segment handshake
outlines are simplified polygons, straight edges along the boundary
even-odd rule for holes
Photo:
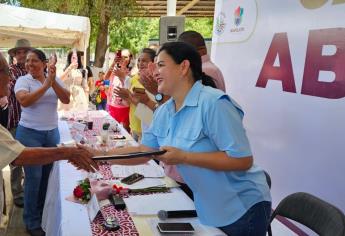
[[[65,147],[67,148],[65,153],[66,159],[72,164],[79,170],[82,169],[89,172],[95,172],[99,169],[98,164],[92,157],[96,156],[96,150],[94,150],[88,147],[83,145],[77,144],[77,146],[75,147]],[[68,148],[70,148],[70,151],[68,151]]]

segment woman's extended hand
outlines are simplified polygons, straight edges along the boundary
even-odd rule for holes
[[[47,88],[51,87],[55,82],[56,74],[56,69],[55,65],[51,64],[48,64],[47,68],[48,70],[48,75],[43,84],[43,86],[45,86]]]
[[[150,99],[146,92],[145,93],[141,93],[137,92],[134,91],[133,95],[134,99],[135,100],[139,103],[145,104],[146,105],[150,100]]]
[[[114,67],[113,70],[113,74],[118,77],[124,80],[125,78],[129,73],[129,68],[128,70],[126,62],[121,62],[119,69],[118,67]]]
[[[77,69],[78,67],[78,62],[71,62],[70,66],[69,64],[69,69],[72,70],[73,69]]]
[[[186,157],[186,152],[185,152],[182,150],[174,147],[168,146],[164,146],[160,148],[162,150],[166,150],[166,153],[163,154],[156,157],[154,158],[161,161],[165,163],[165,164],[172,165],[181,164],[185,163]]]
[[[129,103],[131,95],[131,94],[129,90],[125,88],[117,87],[115,89],[114,87],[114,92],[116,95],[124,100],[128,101]]]
[[[154,94],[154,95],[158,93],[158,85],[157,81],[154,77],[154,75],[152,71],[152,69],[148,68],[144,69],[141,69],[139,74],[140,76],[139,81],[145,88],[148,91],[152,94]]]

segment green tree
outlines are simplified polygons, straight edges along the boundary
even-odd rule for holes
[[[126,48],[130,49],[133,53],[137,53],[141,49],[148,46],[148,42],[150,38],[158,38],[159,18],[144,18],[136,17],[138,18],[128,17],[119,22],[113,21],[110,24],[109,31],[110,29],[110,50],[114,51],[117,49]]]
[[[79,15],[89,17],[91,22],[91,28],[90,49],[95,52],[95,66],[99,67],[103,67],[105,53],[108,47],[113,51],[122,48],[127,48],[136,53],[142,48],[147,46],[148,40],[154,38],[159,38],[159,18],[125,17],[131,14],[132,10],[136,8],[135,0],[48,0],[0,0],[0,2],[4,2],[13,5],[19,5],[31,8],[67,14]],[[194,30],[200,32],[206,38],[212,37],[213,18],[194,18],[186,17],[185,30]],[[107,36],[109,32],[109,45],[107,45]]]
[[[137,53],[141,49],[148,46],[149,39],[159,39],[159,18],[141,18],[125,17],[121,22],[111,21],[109,25],[110,43],[110,50],[113,51],[118,50],[116,49],[126,48],[130,49],[133,53]],[[187,17],[185,23],[185,30],[194,30],[202,34],[206,38],[212,38],[213,18],[193,18]]]
[[[213,18],[193,18],[187,17],[185,23],[185,30],[193,30],[199,32],[205,38],[212,38],[213,26]]]

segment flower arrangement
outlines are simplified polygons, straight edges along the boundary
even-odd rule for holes
[[[87,178],[78,182],[80,183],[74,188],[73,193],[74,197],[80,201],[84,203],[87,203],[91,198],[90,188],[91,188],[90,184],[90,180]]]

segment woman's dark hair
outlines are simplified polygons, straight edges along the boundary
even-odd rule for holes
[[[83,66],[81,58],[81,53],[79,52],[77,52],[78,66],[77,70],[78,69],[83,69]],[[69,67],[68,66],[71,64],[71,60],[73,52],[72,51],[68,53],[67,58],[67,63],[65,69]]]
[[[87,70],[87,77],[93,77],[93,74],[89,66],[86,66],[86,71],[83,67],[83,66],[82,62],[81,57],[83,54],[83,52],[79,51],[77,53],[78,64],[78,68],[81,72],[84,79],[85,75],[85,74]],[[73,51],[70,51],[67,56],[67,62],[66,66],[64,70],[65,70],[69,67],[71,63],[71,59],[72,57]]]
[[[31,49],[27,52],[30,53],[30,52],[36,54],[39,60],[43,62],[47,62],[48,61],[44,52],[41,50],[34,48],[35,49]]]
[[[145,53],[148,54],[152,62],[154,62],[154,59],[156,55],[156,51],[150,48],[145,48],[143,49],[142,49],[141,53]]]
[[[33,53],[37,56],[39,60],[45,63],[48,62],[48,61],[44,52],[41,50],[34,48],[32,49],[31,49],[27,52],[29,53]],[[44,68],[44,73],[46,74],[48,73],[46,64]]]
[[[164,51],[169,55],[170,55],[176,64],[179,64],[183,62],[181,61],[188,60],[190,63],[190,67],[195,81],[201,80],[203,85],[215,88],[216,88],[215,82],[214,82],[213,78],[209,76],[202,72],[202,63],[200,54],[198,53],[194,47],[186,43],[182,42],[167,42],[169,43],[164,43],[159,50],[157,54],[157,56],[160,52]]]

